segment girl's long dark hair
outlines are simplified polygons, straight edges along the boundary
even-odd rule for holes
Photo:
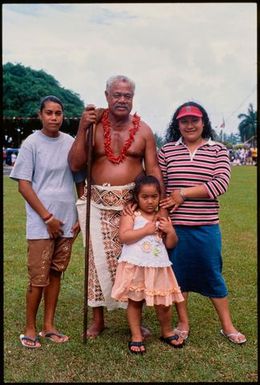
[[[187,106],[194,106],[198,108],[199,108],[202,113],[202,118],[204,125],[202,136],[204,138],[208,138],[215,139],[216,135],[216,134],[212,128],[208,115],[206,111],[202,106],[195,102],[189,101],[183,104],[177,108],[167,129],[165,139],[166,139],[166,143],[173,141],[177,141],[181,136],[181,134],[179,128],[179,123],[177,119],[176,118],[181,108]]]
[[[137,198],[142,186],[151,184],[155,185],[160,196],[161,194],[161,189],[160,184],[157,178],[152,175],[139,175],[135,180],[135,186],[133,192],[134,198],[137,203],[138,201],[138,199]]]

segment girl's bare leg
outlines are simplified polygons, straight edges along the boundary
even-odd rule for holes
[[[156,305],[155,304],[155,308],[158,319],[160,324],[161,330],[161,336],[165,338],[170,337],[174,335],[174,333],[172,325],[172,306]],[[184,341],[184,339],[183,338],[179,336],[179,338],[171,341],[170,343],[175,346],[182,345]]]
[[[178,316],[178,320],[176,330],[177,328],[178,334],[183,336],[183,338],[187,338],[187,337],[189,333],[189,327],[188,308],[187,309],[188,301],[188,292],[182,292],[183,298],[184,296],[184,301],[179,303],[176,303],[175,305]]]
[[[131,340],[135,342],[142,342],[143,338],[141,330],[141,326],[142,310],[143,301],[134,301],[130,299],[128,300],[127,317],[131,333]],[[137,347],[139,346],[132,346],[130,350],[138,352],[141,351],[145,351],[145,349],[143,346]]]

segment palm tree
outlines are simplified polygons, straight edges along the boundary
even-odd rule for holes
[[[154,137],[156,142],[156,146],[158,150],[159,149],[163,146],[165,142],[163,138],[156,133],[154,133]]]
[[[253,106],[250,102],[248,110],[248,114],[244,114],[244,113],[238,115],[239,120],[240,119],[244,119],[239,123],[238,129],[240,133],[242,143],[243,142],[244,142],[251,138],[256,136],[257,120],[257,112],[253,110]]]

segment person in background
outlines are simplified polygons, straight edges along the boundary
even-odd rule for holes
[[[91,325],[85,332],[87,337],[95,338],[105,329],[104,312],[105,307],[109,310],[126,307],[126,303],[118,302],[111,298],[111,292],[115,277],[117,264],[121,251],[122,245],[118,237],[119,221],[124,207],[132,201],[133,195],[134,181],[137,176],[145,173],[150,174],[158,178],[163,189],[162,177],[157,158],[155,139],[151,128],[143,121],[137,113],[131,114],[135,89],[134,81],[123,75],[118,75],[108,79],[105,92],[108,108],[99,110],[92,105],[88,105],[82,115],[77,134],[74,142],[69,153],[69,163],[73,171],[86,170],[88,150],[86,144],[89,128],[95,123],[93,153],[91,193],[90,226],[89,261],[88,304],[93,309],[93,317]],[[87,188],[83,197],[77,203],[80,224],[84,242],[85,238],[86,198]],[[149,332],[146,328],[142,328],[144,336],[149,336]]]
[[[12,168],[14,166],[17,158],[17,154],[14,152],[12,152],[11,157],[11,162]]]
[[[57,343],[67,342],[70,338],[57,330],[54,324],[55,313],[60,289],[61,274],[66,270],[70,260],[73,242],[79,231],[79,224],[77,218],[75,190],[75,181],[79,197],[84,192],[84,175],[73,175],[68,164],[67,156],[74,139],[69,135],[60,131],[64,115],[62,102],[55,96],[49,95],[41,100],[39,116],[42,123],[42,129],[35,132],[27,137],[24,141],[20,150],[15,164],[11,172],[10,177],[18,182],[19,191],[26,201],[26,235],[28,247],[28,264],[29,284],[26,297],[26,325],[24,334],[20,334],[20,340],[23,346],[29,348],[41,348],[41,343],[39,337],[45,338]],[[42,329],[38,336],[36,326],[36,319],[38,310],[42,297],[44,297],[44,315]]]
[[[257,148],[256,146],[251,149],[252,159],[253,165],[257,166]]]
[[[178,323],[174,333],[187,339],[189,334],[189,322],[187,309],[188,293],[195,292],[210,298],[218,315],[222,327],[220,331],[222,335],[235,344],[241,344],[246,342],[246,337],[236,329],[232,322],[227,298],[228,292],[222,272],[221,237],[219,221],[219,205],[217,197],[226,192],[230,181],[230,162],[228,152],[224,145],[213,140],[213,132],[207,112],[202,106],[194,102],[187,102],[176,108],[166,134],[167,143],[162,147],[158,155],[166,190],[166,198],[162,199],[160,203],[161,207],[171,210],[170,215],[178,237],[178,244],[170,251],[170,259],[173,264],[177,280],[181,288],[185,301],[176,305],[178,314]]]
[[[6,149],[3,145],[2,149],[3,153],[3,163],[5,166],[6,162],[7,153],[6,155]]]
[[[118,262],[115,280],[111,295],[114,299],[128,302],[127,315],[132,337],[128,345],[131,353],[142,354],[146,351],[141,330],[141,316],[143,303],[150,307],[154,305],[161,328],[161,335],[160,340],[175,348],[183,347],[185,341],[174,333],[172,327],[172,303],[184,300],[172,269],[166,248],[173,248],[178,240],[170,218],[158,217],[158,209],[161,193],[159,181],[154,176],[146,175],[136,179],[135,184],[134,195],[137,206],[133,215],[122,215],[120,220],[119,237],[123,245],[122,252]]]

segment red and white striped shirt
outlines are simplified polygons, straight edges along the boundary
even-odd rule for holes
[[[219,205],[217,197],[227,191],[231,173],[230,162],[227,149],[223,144],[214,141],[210,139],[205,143],[198,147],[192,155],[187,147],[182,141],[182,137],[178,141],[165,144],[160,150],[158,154],[159,163],[162,173],[167,196],[174,190],[203,184],[206,188],[208,192],[209,198],[190,198],[186,200],[173,212],[169,214],[174,225],[183,225],[194,226],[215,224],[219,224]]]

